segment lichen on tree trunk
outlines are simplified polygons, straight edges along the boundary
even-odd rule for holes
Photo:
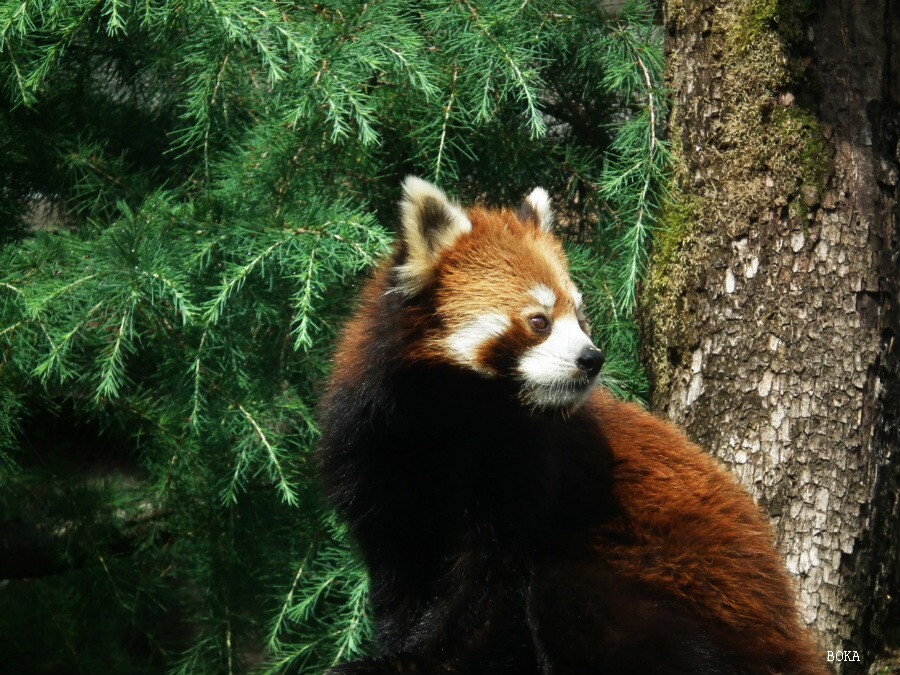
[[[855,650],[869,660],[881,636],[898,544],[897,462],[900,448],[900,366],[898,362],[900,251],[897,217],[900,44],[897,0],[839,0],[814,6],[809,0],[724,0],[719,2],[668,0],[666,10],[668,81],[674,96],[670,133],[677,165],[672,204],[668,205],[642,300],[645,344],[652,384],[651,406],[685,427],[690,436],[723,460],[770,514],[788,568],[795,577],[803,617],[820,631],[823,650]]]

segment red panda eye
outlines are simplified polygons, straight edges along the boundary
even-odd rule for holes
[[[549,320],[545,315],[538,314],[530,317],[529,321],[531,326],[536,332],[540,333],[544,332],[549,328],[550,324]]]

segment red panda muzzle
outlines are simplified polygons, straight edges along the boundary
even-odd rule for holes
[[[588,377],[594,378],[600,371],[605,362],[605,357],[601,351],[592,346],[584,349],[578,357],[576,363],[579,368],[586,373]]]

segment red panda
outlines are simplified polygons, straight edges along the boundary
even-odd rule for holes
[[[547,192],[536,188],[517,210],[461,209],[430,183],[411,177],[404,182],[401,233],[394,251],[369,282],[337,348],[332,376],[320,406],[321,438],[318,457],[330,501],[344,519],[370,574],[377,649],[372,658],[335,667],[332,673],[415,673],[592,675],[601,673],[742,674],[827,672],[821,654],[798,620],[790,584],[772,544],[768,521],[737,483],[675,428],[595,387],[604,357],[591,341],[580,294],[569,275],[562,246],[550,232],[552,217]]]

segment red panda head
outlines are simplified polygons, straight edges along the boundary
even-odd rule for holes
[[[449,200],[436,186],[411,176],[404,183],[401,242],[391,291],[405,295],[410,305],[428,313],[415,315],[412,335],[416,335],[411,357],[418,360],[447,363],[478,373],[487,378],[502,378],[513,382],[522,403],[533,408],[570,409],[581,403],[594,385],[604,357],[592,343],[582,309],[582,297],[569,275],[565,255],[559,242],[550,232],[552,216],[547,192],[539,187],[527,196],[517,211],[475,208],[465,211]]]

